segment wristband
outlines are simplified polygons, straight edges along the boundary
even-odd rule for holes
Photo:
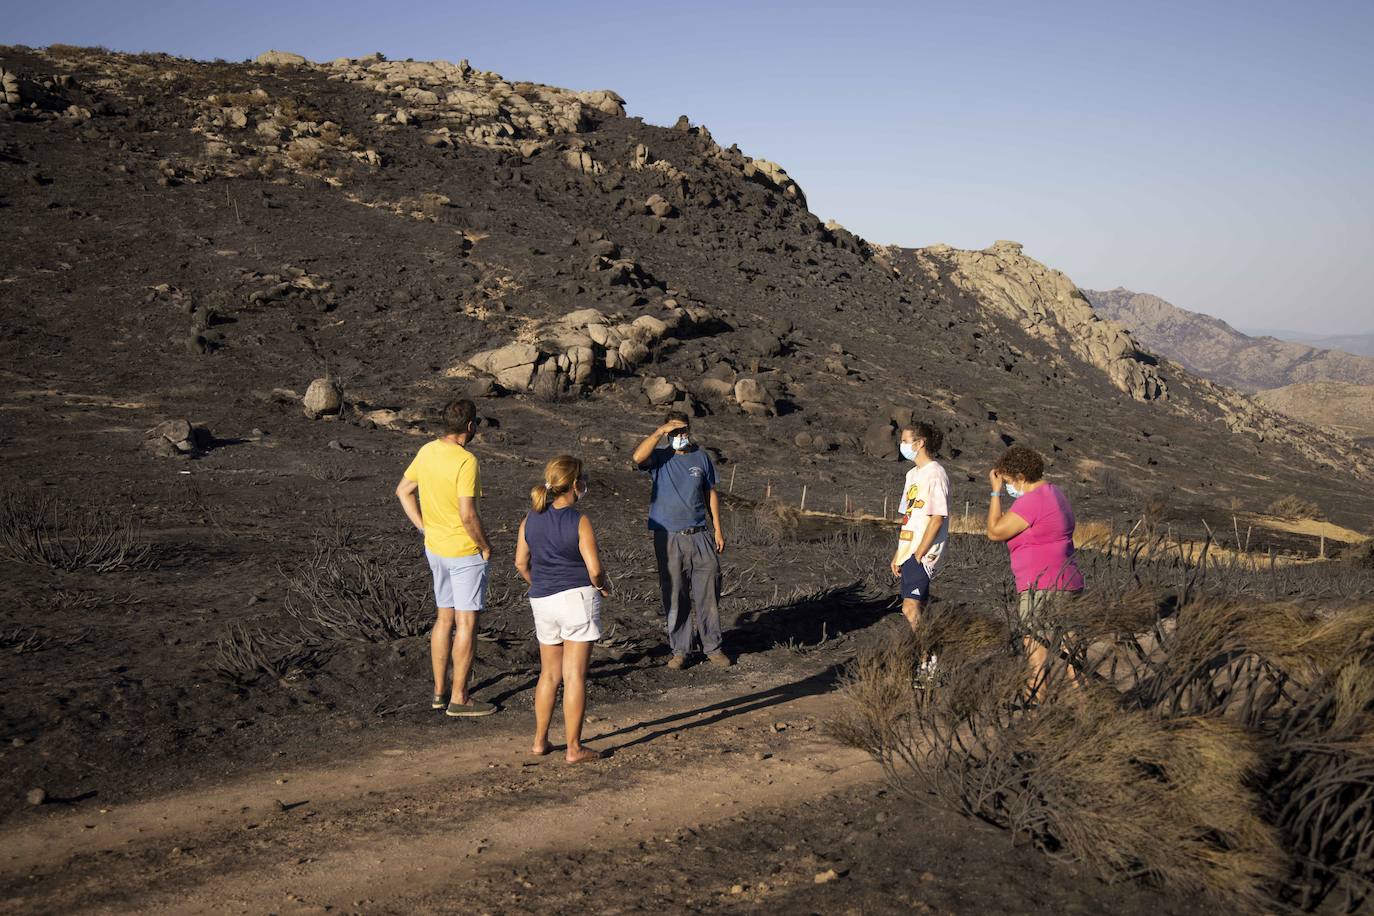
[[[1000,490],[995,490],[990,492],[990,498],[998,498],[1001,494]]]

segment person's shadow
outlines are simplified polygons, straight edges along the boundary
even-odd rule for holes
[[[833,689],[843,668],[841,664],[835,664],[818,673],[798,681],[691,709],[673,713],[659,718],[640,722],[588,738],[588,742],[610,740],[646,729],[654,729],[632,740],[605,748],[606,753],[612,753],[659,739],[667,736],[718,723],[734,717],[788,702],[799,698],[823,694]]]
[[[865,629],[879,622],[898,609],[892,594],[872,594],[861,581],[833,586],[774,605],[740,614],[725,636],[725,644],[733,650],[742,653],[765,652],[780,644],[799,648],[816,646],[848,632]]]

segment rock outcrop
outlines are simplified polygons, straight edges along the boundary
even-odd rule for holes
[[[912,251],[917,263],[931,279],[943,278],[981,301],[990,310],[1017,321],[1028,334],[1060,349],[1065,349],[1104,372],[1118,389],[1143,402],[1167,397],[1168,388],[1150,356],[1142,351],[1130,334],[1122,325],[1101,319],[1075,284],[1064,274],[1024,255],[1020,243],[1000,240],[982,251],[959,250],[943,244]]]
[[[302,66],[308,63],[305,57],[296,53],[277,50],[269,50],[258,55],[255,59],[255,63],[266,66]]]
[[[466,61],[390,61],[373,58],[335,60],[327,65],[333,79],[356,82],[373,90],[387,100],[375,117],[378,122],[418,126],[441,145],[460,143],[530,152],[540,144],[521,148],[522,144],[563,135],[574,135],[589,128],[600,117],[624,117],[624,98],[609,90],[575,91],[529,82],[509,82],[497,73],[475,69]],[[580,156],[569,164],[591,174],[594,167]]]
[[[493,378],[502,388],[514,392],[532,392],[542,396],[589,390],[617,375],[632,373],[650,359],[654,349],[664,341],[699,334],[716,318],[710,309],[697,305],[683,306],[671,297],[659,301],[657,313],[643,313],[631,319],[624,314],[613,316],[594,308],[578,309],[538,328],[531,340],[519,341],[479,352],[465,360],[468,367]],[[651,403],[659,404],[677,400],[683,389],[664,378],[652,377],[642,385]]]

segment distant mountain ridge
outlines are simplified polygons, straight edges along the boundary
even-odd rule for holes
[[[1271,337],[1281,340],[1305,344],[1322,349],[1337,350],[1357,355],[1374,357],[1374,332],[1327,335],[1314,334],[1288,329],[1272,329],[1248,328],[1242,331],[1252,337]]]
[[[1374,385],[1374,358],[1270,337],[1253,337],[1214,317],[1180,308],[1156,296],[1119,288],[1105,291],[1082,290],[1100,316],[1123,324],[1148,348],[1178,362],[1195,373],[1248,392],[1253,392],[1309,382],[1341,382],[1357,385]]]

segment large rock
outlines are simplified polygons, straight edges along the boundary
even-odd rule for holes
[[[579,93],[578,97],[582,103],[603,113],[618,116],[625,116],[625,99],[618,94],[609,90],[594,90]]]
[[[656,217],[665,218],[672,216],[675,211],[674,206],[667,200],[659,194],[653,194],[645,201],[645,209],[651,214]]]
[[[755,328],[737,331],[730,335],[730,341],[737,346],[740,353],[747,356],[772,357],[781,354],[783,349],[780,338],[775,334],[760,328]]]
[[[862,443],[863,450],[866,455],[879,460],[893,460],[897,455],[898,451],[896,439],[896,424],[889,418],[883,417],[870,424],[865,432]]]
[[[276,50],[270,50],[260,54],[255,60],[258,65],[287,66],[301,66],[309,63],[304,56],[295,53]]]
[[[589,346],[576,346],[568,349],[564,355],[568,362],[567,373],[573,384],[580,386],[589,386],[595,381],[596,359],[595,350]]]
[[[735,384],[733,392],[736,401],[745,412],[754,415],[770,415],[776,412],[774,400],[765,387],[759,380],[747,377],[739,379]]]
[[[652,315],[641,315],[632,321],[632,326],[639,329],[647,341],[657,341],[664,337],[669,330],[668,323]]]
[[[207,430],[194,426],[188,419],[175,419],[165,421],[147,431],[144,447],[159,457],[177,457],[194,456],[209,448],[213,443],[213,438]]]
[[[720,403],[726,402],[734,396],[735,386],[732,382],[723,379],[706,376],[699,379],[694,386],[695,392],[705,400]]]
[[[623,338],[619,332],[603,324],[588,324],[585,331],[595,344],[609,350],[616,349],[621,345]]]
[[[600,310],[593,308],[584,308],[569,313],[561,319],[561,323],[573,328],[585,328],[593,324],[603,324],[606,320],[604,315]]]
[[[605,170],[603,165],[595,160],[590,154],[583,150],[566,150],[563,155],[563,162],[571,168],[584,174],[593,175],[603,174]]]
[[[323,416],[339,414],[343,403],[343,391],[332,378],[325,377],[312,380],[302,401],[305,414],[314,420]]]
[[[17,73],[0,68],[0,103],[10,106],[20,106],[23,101],[22,89],[20,79]]]
[[[529,389],[541,354],[539,349],[531,344],[519,343],[512,343],[502,347],[481,352],[467,360],[474,368],[492,375],[498,383],[509,390],[520,391]]]
[[[661,406],[671,403],[677,399],[680,390],[673,383],[662,377],[653,377],[644,380],[643,391],[652,406]]]
[[[618,354],[623,368],[632,369],[647,360],[650,354],[649,348],[644,344],[636,340],[625,340],[619,345]]]

